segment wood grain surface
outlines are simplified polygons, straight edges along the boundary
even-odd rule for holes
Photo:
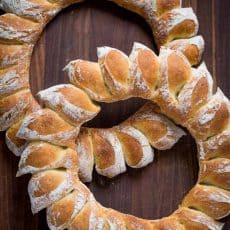
[[[34,95],[39,90],[60,83],[68,82],[67,77],[62,68],[72,59],[78,58],[96,60],[96,47],[104,45],[115,47],[129,54],[134,41],[142,42],[156,51],[150,28],[142,18],[121,8],[110,2],[97,0],[92,0],[78,5],[74,5],[61,12],[47,27],[36,46],[32,60],[30,81]],[[123,212],[133,214],[141,217],[154,219],[168,215],[177,208],[182,199],[195,183],[197,179],[198,166],[196,156],[196,145],[191,136],[187,135],[176,144],[174,148],[168,151],[155,151],[155,162],[143,169],[139,170],[130,169],[124,174],[112,180],[103,178],[95,174],[93,182],[88,185],[98,201],[107,207],[111,207]],[[226,95],[230,98],[230,32],[230,0],[184,0],[184,6],[192,6],[198,16],[200,24],[200,33],[205,37],[206,47],[204,59],[217,82]],[[27,190],[27,184],[29,176],[15,178],[18,160],[7,148],[4,142],[4,133],[0,133],[0,230],[47,230],[45,210],[32,217]],[[122,121],[134,112],[143,104],[143,100],[134,99],[102,106],[102,113],[87,125],[95,127],[109,127]],[[230,229],[230,218],[225,218],[225,230]]]

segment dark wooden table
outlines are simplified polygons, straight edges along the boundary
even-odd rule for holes
[[[142,18],[119,7],[112,3],[105,1],[91,1],[69,7],[57,16],[55,20],[49,24],[36,46],[33,56],[30,81],[34,94],[39,90],[60,83],[68,82],[67,75],[61,70],[70,60],[78,58],[90,60],[97,60],[95,47],[105,45],[115,47],[129,53],[134,41],[141,42],[156,50],[150,29]],[[142,217],[154,219],[168,215],[177,208],[182,199],[195,183],[197,178],[198,166],[196,156],[196,147],[193,139],[188,135],[180,140],[173,149],[166,151],[155,151],[155,162],[141,170],[129,170],[124,174],[112,180],[105,179],[95,174],[93,182],[88,185],[100,202],[107,207],[111,207],[121,211]],[[226,95],[230,98],[230,32],[230,0],[184,0],[184,6],[192,6],[198,16],[200,24],[200,33],[205,37],[206,47],[204,59],[217,82]],[[27,191],[27,184],[29,176],[15,178],[18,160],[7,148],[4,142],[4,133],[0,133],[0,230],[38,230],[48,229],[46,224],[45,211],[41,212],[37,215],[32,216]],[[134,112],[144,103],[140,100],[134,99],[123,102],[108,105],[102,104],[103,110],[89,125],[95,127],[109,127],[122,121]],[[225,218],[225,230],[230,229],[230,219]]]

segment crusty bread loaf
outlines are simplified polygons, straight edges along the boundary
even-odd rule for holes
[[[154,77],[156,82],[156,87],[150,87],[143,96],[153,101],[146,104],[135,114],[119,125],[108,129],[83,128],[76,140],[76,148],[79,159],[79,175],[82,181],[91,181],[94,164],[97,172],[104,176],[113,177],[125,171],[125,163],[131,167],[142,167],[151,162],[154,157],[150,145],[160,149],[166,149],[171,147],[184,132],[179,129],[160,112],[162,112],[188,129],[197,141],[201,150],[207,152],[204,148],[208,149],[212,146],[205,143],[220,135],[228,130],[230,114],[229,108],[229,101],[219,89],[214,94],[212,79],[204,63],[195,70],[181,52],[167,48],[161,48],[159,57],[153,54],[158,67]],[[204,162],[205,153],[200,154],[199,162],[201,167],[198,182],[185,198],[177,211],[170,216],[157,221],[148,221],[118,213],[114,218],[114,225],[126,229],[135,229],[139,227],[146,229],[165,229],[169,228],[176,229],[209,229],[210,225],[214,229],[221,229],[223,225],[211,219],[219,219],[228,215],[230,210],[229,177],[229,161],[226,155],[219,157],[217,150],[215,160],[206,158]],[[50,161],[44,166],[45,159],[35,170],[26,159],[37,155],[35,150],[30,151],[30,143],[22,155],[18,174],[40,172],[32,175],[29,187],[33,213],[53,203],[64,204],[66,198],[69,203],[70,209],[75,201],[74,195],[67,195],[71,191],[75,192],[74,181],[71,168],[74,164],[69,160],[71,167],[63,166],[67,169],[63,171],[56,169],[65,165],[66,153],[62,152],[59,162],[55,162],[51,154]],[[56,212],[48,212],[49,225],[54,227],[54,217],[57,224],[62,222],[60,229],[68,225],[70,229],[82,229],[100,226],[106,229],[111,229],[111,224],[107,214],[108,210],[100,205],[94,199],[89,201],[83,201],[82,209],[74,218],[68,214],[68,220],[62,214],[59,221]],[[119,85],[117,71],[117,65],[108,65],[107,55],[111,58],[127,60],[123,63],[129,63],[128,70],[132,64],[129,58],[119,51],[113,48],[103,47],[103,59],[99,50],[98,69],[107,68],[107,71],[100,70],[100,79],[109,79],[109,83],[105,83],[105,88],[112,99],[107,98],[108,101],[120,100],[135,96],[134,81],[127,80],[124,87],[114,87],[115,84]],[[54,109],[56,113],[61,114],[67,110],[62,110],[65,94],[61,93],[64,98],[56,100],[56,92],[53,87],[40,93],[40,99],[48,107],[39,111]],[[77,68],[74,63],[81,63],[85,61],[72,61],[69,73],[71,82],[81,74],[81,80],[89,74],[84,75],[79,71],[71,71]],[[134,79],[138,75],[141,81],[145,76],[135,72],[125,70],[125,79]],[[19,133],[22,138],[29,140],[25,132],[20,132],[21,128],[27,129],[27,116],[22,123]],[[141,44],[135,43],[133,50],[139,47],[137,53],[146,50],[150,52],[148,48]],[[94,100],[101,98],[95,94],[84,95]],[[71,85],[59,85],[56,89],[70,88],[75,87]],[[154,74],[148,68],[153,69],[149,64],[145,69],[146,73]],[[41,194],[34,189],[38,184],[40,189],[45,192]],[[139,59],[139,63],[143,63],[147,56],[143,55]],[[46,140],[54,145],[57,139]],[[221,149],[222,142],[213,147]],[[70,123],[69,117],[65,117],[63,121]],[[56,179],[49,185],[51,176]],[[200,98],[198,92],[203,89]],[[88,116],[84,114],[84,118],[88,121]],[[37,119],[33,119],[36,128]],[[65,112],[65,116],[73,114]],[[40,142],[44,140],[38,135]],[[197,221],[198,216],[203,221]],[[123,73],[119,66],[118,71]],[[55,198],[50,194],[55,193]],[[44,97],[44,93],[50,96]],[[62,146],[68,146],[65,142]],[[109,56],[111,51],[113,57]],[[94,67],[97,63],[92,63]],[[84,92],[84,87],[80,87]],[[127,68],[126,64],[122,67]],[[61,195],[65,198],[60,199]]]
[[[105,102],[111,102],[126,99],[130,97],[141,97],[146,99],[150,99],[154,97],[155,89],[160,85],[164,78],[159,78],[160,74],[164,67],[164,57],[171,53],[175,56],[173,62],[177,62],[179,61],[183,64],[185,69],[191,71],[189,61],[184,62],[179,56],[183,57],[185,59],[184,55],[180,51],[175,51],[169,48],[161,49],[160,57],[158,58],[155,53],[145,46],[139,43],[135,43],[129,57],[120,51],[116,49],[108,47],[101,47],[97,49],[98,59],[98,63],[81,60],[75,60],[70,62],[64,69],[68,72],[69,78],[71,83],[87,92],[88,94],[93,100]],[[181,86],[177,85],[178,82],[174,82],[179,91]],[[183,66],[176,71],[182,71]],[[90,84],[93,80],[94,84]],[[190,73],[186,74],[190,76]],[[165,66],[167,66],[166,62]]]
[[[65,147],[75,148],[79,156],[79,174],[82,181],[87,182],[92,181],[92,175],[94,164],[97,172],[102,175],[109,177],[114,177],[126,170],[125,161],[130,167],[137,168],[143,167],[153,161],[153,150],[151,146],[161,150],[170,149],[185,133],[180,128],[175,126],[170,120],[160,113],[159,108],[151,102],[147,103],[132,116],[122,123],[111,128],[105,129],[82,128],[79,134],[80,126],[85,122],[94,117],[98,112],[100,108],[92,103],[89,97],[81,90],[69,84],[64,84],[49,88],[38,93],[38,96],[41,102],[45,103],[48,108],[38,110],[30,114],[25,117],[16,133],[17,137],[28,140],[33,142],[27,146],[23,152],[21,157],[19,174],[26,170],[28,174],[41,170],[44,166],[35,167],[33,161],[24,161],[31,158],[35,159],[38,158],[37,148],[43,146],[39,151],[50,155],[49,159],[53,162],[53,154],[50,153],[54,151],[55,156],[59,156],[59,152],[55,147],[52,151],[52,144]],[[46,144],[38,142],[38,140],[47,142]],[[60,167],[59,163],[64,164],[59,158],[58,165]],[[46,167],[50,168],[49,163]]]
[[[50,229],[130,229],[158,229],[173,229],[177,230],[206,229],[218,230],[222,228],[222,224],[214,220],[228,215],[230,210],[229,177],[229,148],[230,144],[229,125],[229,101],[220,90],[213,94],[213,81],[204,63],[197,68],[190,67],[199,64],[204,47],[204,42],[201,36],[196,36],[198,28],[197,19],[191,8],[181,8],[181,0],[142,0],[113,0],[118,4],[143,16],[150,25],[160,52],[159,56],[142,44],[136,42],[129,57],[117,49],[104,47],[98,49],[98,63],[80,60],[70,62],[65,68],[68,72],[71,84],[60,85],[41,91],[38,95],[39,100],[45,104],[45,108],[41,108],[35,101],[29,89],[28,81],[30,60],[33,47],[44,27],[61,9],[80,0],[55,0],[51,1],[39,0],[1,0],[0,8],[8,13],[0,16],[0,130],[6,130],[6,143],[16,155],[22,155],[19,164],[18,176],[28,173],[33,173],[28,188],[33,214],[47,207],[47,219]],[[160,149],[170,149],[184,133],[167,118],[163,114],[189,130],[198,143],[200,171],[198,182],[185,198],[179,208],[171,216],[158,220],[145,220],[118,212],[101,206],[79,179],[86,181],[91,181],[94,164],[97,172],[105,176],[112,177],[124,172],[127,165],[135,168],[145,166],[153,160],[153,151],[150,146]],[[119,125],[106,129],[80,128],[83,123],[93,118],[101,109],[91,101],[110,102],[126,99],[130,97],[140,97],[153,101],[148,103],[135,114]]]

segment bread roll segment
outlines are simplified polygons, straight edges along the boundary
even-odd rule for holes
[[[180,207],[179,209],[175,211],[172,215],[174,217],[183,225],[185,229],[192,229],[203,230],[207,230],[211,229],[216,230],[222,229],[223,225],[223,224],[214,220],[210,217],[199,211],[183,207]]]
[[[190,131],[192,135],[194,135],[197,139],[206,140],[210,137],[215,136],[219,133],[223,131],[225,129],[229,122],[230,114],[230,105],[228,100],[226,100],[224,94],[220,91],[222,90],[218,89],[215,95],[213,95],[207,103],[206,105],[205,105],[195,113],[193,118],[187,122],[190,124],[188,126]]]
[[[60,10],[58,6],[49,2],[50,1],[36,0],[22,0],[18,1],[10,0],[2,0],[0,4],[0,8],[5,11],[8,12],[27,18],[32,20],[41,21],[41,22],[48,18],[52,17]]]
[[[88,202],[90,202],[94,200],[94,198],[90,192],[87,187],[84,186],[81,182],[77,182],[75,185],[75,190],[64,197],[58,201],[49,206],[47,210],[47,219],[48,225],[50,229],[59,229],[59,230],[67,228],[74,218],[82,209],[86,204]]]
[[[17,171],[17,176],[20,176],[24,174],[30,173],[34,173],[38,172],[42,170],[46,170],[50,169],[59,168],[74,169],[72,168],[78,169],[78,156],[76,152],[70,148],[66,148],[58,146],[53,145],[47,142],[37,141],[33,142],[30,142],[30,143],[23,152],[20,159],[18,173]]]
[[[110,177],[110,178],[118,175],[126,171],[126,169],[124,157],[121,144],[118,138],[114,133],[109,130],[103,129],[94,129],[96,130],[92,130],[92,142],[93,144],[96,169],[96,171],[100,174],[104,176]]]
[[[137,112],[125,121],[124,124],[127,124],[132,126],[139,130],[146,136],[152,147],[157,148],[155,149],[163,150],[170,149],[185,133],[182,129],[174,125],[174,123],[170,121],[167,117],[162,114],[158,106],[155,104],[151,102],[147,102],[144,106],[140,108]]]
[[[32,98],[32,95],[29,89],[25,89],[20,91],[16,93],[5,97],[1,99],[0,100],[0,130],[2,131],[7,129],[19,120],[26,112],[30,106]]]
[[[40,140],[45,141],[52,143],[56,145],[66,146],[74,148],[75,144],[75,138],[77,137],[79,130],[79,126],[75,127],[71,125],[64,120],[56,113],[51,110],[46,108],[47,109],[41,109],[37,111],[32,113],[25,117],[17,133],[18,138],[26,139],[32,141]]]
[[[74,126],[78,126],[87,121],[92,119],[100,110],[100,108],[92,103],[92,102],[84,91],[69,84],[64,84],[51,87],[38,93],[38,97],[41,102],[45,103],[45,105],[56,112],[60,115],[67,121]]]
[[[26,43],[31,44],[35,43],[38,37],[41,32],[41,25],[30,20],[25,19],[18,16],[14,14],[4,14],[0,16],[0,40],[6,43],[18,44],[22,43]]]
[[[180,110],[183,114],[185,124],[187,120],[190,120],[194,117],[196,112],[204,105],[209,101],[213,94],[213,80],[211,75],[207,69],[205,63],[202,63],[197,69],[193,68],[192,71],[192,77],[190,81],[184,85],[179,94],[177,99],[179,104]]]
[[[200,166],[199,182],[205,184],[211,184],[218,185],[218,187],[228,190],[230,190],[230,179],[229,181],[230,175],[230,159],[224,158],[214,158],[214,159],[207,161],[201,161]]]
[[[50,170],[42,171],[32,175],[32,177],[29,182],[28,187],[28,192],[30,197],[31,203],[31,208],[33,213],[36,213],[45,208],[46,208],[53,203],[58,200],[65,196],[69,193],[74,189],[74,185],[77,181],[78,179],[77,174],[77,170],[72,169],[74,170]]]
[[[68,71],[69,79],[70,83],[84,90],[90,97],[91,98],[96,101],[103,101],[107,102],[112,100],[112,96],[105,84],[101,71],[100,67],[99,67],[98,63],[81,60],[73,60],[63,69]],[[94,84],[91,83],[94,82]]]
[[[28,143],[28,141],[24,139],[19,138],[17,135],[18,132],[25,117],[26,116],[31,113],[37,111],[41,108],[39,104],[35,101],[33,97],[31,97],[30,103],[27,110],[26,111],[24,115],[23,113],[21,117],[20,115],[20,119],[15,123],[6,131],[5,138],[7,146],[16,156],[20,156],[27,145]]]
[[[94,150],[92,140],[92,136],[89,128],[81,128],[80,132],[76,140],[76,151],[78,155],[79,159],[79,178],[84,182],[88,182],[92,181],[92,176],[95,163],[94,158]]]
[[[146,46],[136,43],[129,57],[117,49],[105,47],[99,49],[99,62],[73,61],[66,67],[73,85],[66,87],[72,92],[73,99],[66,91],[61,90],[67,86],[59,86],[45,90],[38,95],[47,107],[43,108],[36,104],[28,88],[29,64],[33,47],[44,27],[61,9],[80,0],[54,0],[50,1],[36,0],[1,0],[0,8],[8,13],[0,16],[0,112],[1,130],[6,130],[6,143],[17,156],[22,154],[18,174],[33,173],[28,187],[33,213],[47,207],[47,219],[50,229],[134,229],[184,229],[221,229],[222,225],[212,219],[219,219],[229,214],[229,202],[230,198],[228,181],[229,177],[229,127],[228,100],[222,94],[216,101],[212,89],[213,83],[209,73],[203,65],[196,69],[190,68],[200,63],[204,45],[202,37],[196,35],[198,28],[198,21],[191,8],[181,8],[181,0],[162,0],[144,1],[128,0],[113,0],[118,4],[143,16],[151,26],[158,47],[165,45],[161,48],[159,58]],[[170,148],[185,133],[160,113],[163,113],[192,132],[198,144],[201,170],[197,184],[184,199],[180,208],[168,217],[154,221],[141,219],[106,208],[97,203],[91,193],[78,179],[78,169],[81,180],[91,181],[94,164],[100,174],[112,177],[126,170],[125,162],[132,167],[142,167],[153,160],[150,145],[160,149]],[[77,137],[81,124],[93,117],[100,109],[89,100],[109,102],[125,99],[135,96],[142,97],[156,102],[161,109],[141,111],[123,123],[109,129],[81,129],[79,140]],[[211,114],[215,114],[208,129],[204,123],[202,127],[196,124],[199,117],[207,116]],[[72,109],[67,112],[64,106],[69,103]],[[80,101],[76,100],[76,96],[83,95]],[[52,95],[59,102],[53,103]],[[76,110],[81,111],[76,118]],[[28,97],[22,96],[28,92]],[[200,88],[204,90],[202,96]],[[197,99],[201,95],[201,102]],[[95,80],[95,85],[90,83]]]
[[[174,50],[178,50],[182,52],[187,58],[191,64],[191,65],[195,65],[201,62],[202,55],[204,48],[204,40],[202,36],[196,36],[186,39],[178,39],[173,41],[166,45],[166,47],[167,47]]]
[[[196,16],[193,12],[192,8],[178,8],[167,12],[160,16],[158,20],[157,19],[157,24],[155,32],[155,39],[157,39],[159,47],[170,42],[171,41],[179,34],[180,38],[188,38],[196,35],[198,31],[198,22]]]
[[[130,62],[131,62],[129,70],[130,78],[130,82],[132,89],[132,95],[145,98],[151,98],[154,96],[152,95],[156,88],[158,83],[159,71],[159,62],[158,58],[154,52],[147,47],[139,43],[135,42],[133,46],[132,50],[129,56]]]
[[[117,135],[120,142],[121,142],[122,148],[126,163],[131,167],[135,168],[139,168],[143,167],[147,165],[153,161],[154,155],[153,151],[149,143],[147,138],[138,130],[131,126],[124,126],[126,125],[118,127],[115,128],[115,132]]]
[[[216,186],[204,185],[200,185],[198,184],[194,186],[194,187],[183,200],[182,205],[183,207],[187,207],[196,209],[205,213],[209,216],[217,220],[225,217],[229,215],[230,211],[230,191],[225,190],[217,187]]]

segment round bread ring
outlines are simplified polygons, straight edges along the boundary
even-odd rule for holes
[[[183,54],[173,49],[183,51],[191,64],[197,63],[201,55],[199,44],[191,45],[190,40],[176,41],[168,44],[172,49],[163,48],[160,53],[160,69],[161,77],[158,84],[157,92],[151,99],[158,103],[162,111],[177,122],[188,128],[197,141],[199,149],[201,170],[198,182],[184,200],[180,208],[168,217],[154,221],[140,219],[133,216],[123,214],[103,207],[97,203],[87,188],[78,180],[77,169],[78,161],[77,154],[70,148],[74,147],[73,141],[77,130],[67,122],[63,123],[63,119],[50,109],[40,109],[39,105],[35,102],[28,88],[28,70],[33,45],[47,22],[62,8],[76,1],[59,1],[45,2],[38,0],[15,2],[7,0],[0,2],[1,9],[15,14],[6,14],[0,17],[0,40],[2,44],[1,72],[3,85],[6,89],[1,90],[1,130],[7,129],[7,138],[8,142],[13,139],[20,146],[22,140],[17,139],[16,133],[21,137],[34,142],[40,140],[48,151],[49,146],[46,141],[51,141],[60,146],[53,146],[56,159],[62,161],[62,169],[51,169],[34,174],[29,184],[29,191],[35,213],[39,208],[48,206],[48,222],[51,229],[190,229],[221,229],[222,225],[211,218],[219,219],[229,214],[229,154],[228,150],[229,144],[229,102],[219,90],[214,96],[209,89],[212,84],[209,77],[205,77],[207,84],[206,94],[202,96],[202,101],[197,101],[197,92],[193,91],[201,80],[198,69],[192,69]],[[160,45],[165,44],[177,37],[186,38],[196,34],[197,28],[194,24],[194,17],[178,13],[179,9],[171,9],[180,6],[180,1],[157,1],[150,4],[146,1],[137,2],[133,1],[118,2],[118,3],[144,16],[154,29],[156,41]],[[58,125],[62,132],[52,137],[45,134],[54,132]],[[191,102],[183,108],[183,114],[177,102]],[[183,69],[175,65],[174,57],[181,61]],[[175,23],[178,23],[190,29],[184,31]],[[54,122],[46,126],[43,118],[51,122],[51,117]],[[46,159],[38,158],[37,164],[42,164]],[[175,15],[179,15],[180,20],[172,20]],[[31,114],[39,115],[35,118],[28,119]],[[184,78],[177,79],[178,71]],[[16,113],[12,113],[11,106],[16,109]],[[167,72],[171,74],[171,82]],[[155,11],[153,16],[153,9],[160,9]],[[200,83],[202,88],[206,85]],[[13,87],[17,81],[17,87]],[[26,116],[24,120],[19,118]],[[183,19],[188,16],[188,20]],[[188,52],[190,48],[193,52]]]

